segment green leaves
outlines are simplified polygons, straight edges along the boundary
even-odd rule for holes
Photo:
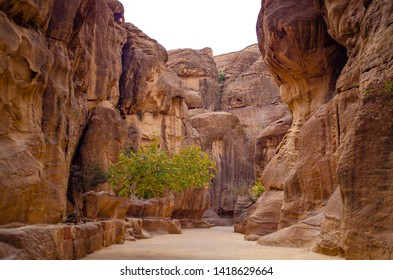
[[[207,154],[202,151],[200,147],[193,146],[182,149],[178,153],[169,154],[167,150],[160,149],[158,143],[156,142],[152,144],[144,145],[137,152],[129,151],[122,151],[119,155],[118,162],[110,167],[109,172],[109,182],[112,186],[116,194],[127,197],[133,194],[138,197],[145,198],[161,197],[166,190],[174,192],[180,192],[185,189],[192,188],[208,187],[214,176],[212,172],[215,168],[215,162],[211,160]]]

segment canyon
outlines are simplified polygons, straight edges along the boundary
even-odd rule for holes
[[[0,1],[0,259],[79,259],[104,247],[161,234],[180,234],[184,228],[208,228],[214,226],[232,226],[249,241],[257,241],[258,245],[301,248],[324,254],[350,259],[393,259],[392,201],[393,171],[393,59],[393,4],[390,0],[356,1],[307,0],[303,1],[264,0],[257,22],[258,43],[236,52],[215,56],[211,48],[167,50],[131,23],[125,23],[123,6],[117,0],[50,0]],[[191,145],[199,145],[216,163],[216,176],[208,189],[190,190],[148,200],[132,197],[127,199],[116,196],[108,183],[93,184],[90,174],[99,175],[116,162],[119,152],[124,149],[134,149],[157,140],[164,149],[175,150]],[[256,181],[262,183],[265,190],[261,196],[252,199],[249,191]]]

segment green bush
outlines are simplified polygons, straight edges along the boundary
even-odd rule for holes
[[[108,174],[103,170],[102,166],[96,163],[90,163],[83,167],[78,164],[73,164],[70,169],[70,177],[71,183],[82,188],[83,192],[87,192],[93,190],[101,184],[105,184],[108,180]]]
[[[214,176],[211,171],[215,169],[215,163],[211,160],[207,154],[202,151],[200,147],[193,146],[182,149],[178,152],[172,153],[160,148],[157,142],[152,144],[144,145],[137,151],[122,151],[119,156],[118,162],[111,166],[109,170],[109,182],[112,186],[115,193],[121,196],[128,197],[132,195],[145,199],[162,196],[166,190],[173,192],[180,192],[185,189],[190,188],[195,188],[208,187]]]
[[[226,76],[224,72],[220,72],[219,71],[218,76],[219,91],[222,95],[224,89],[225,79],[226,81]]]
[[[391,96],[393,95],[393,80],[387,80],[389,81],[385,81],[384,84],[384,88],[386,93]]]
[[[265,190],[263,185],[261,181],[256,181],[254,185],[251,190],[251,198],[255,201],[263,194]]]

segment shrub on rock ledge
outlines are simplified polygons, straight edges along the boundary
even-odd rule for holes
[[[215,162],[210,159],[208,155],[202,151],[200,147],[194,146],[187,147],[177,152],[169,153],[166,149],[161,149],[156,141],[155,143],[144,145],[137,151],[122,151],[119,156],[118,162],[111,166],[109,170],[109,182],[112,186],[115,193],[121,196],[128,197],[132,195],[145,199],[164,196],[165,191],[176,192],[180,192],[189,188],[197,188],[208,187],[214,177],[212,172],[215,168]]]

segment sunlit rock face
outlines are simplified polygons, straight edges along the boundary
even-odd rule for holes
[[[0,1],[1,48],[0,57],[2,67],[0,71],[1,94],[0,105],[1,111],[0,140],[1,144],[0,167],[0,224],[13,222],[32,223],[56,223],[62,220],[65,213],[69,169],[77,148],[89,118],[89,110],[96,106],[104,106],[114,111],[119,99],[119,89],[118,85],[122,71],[122,48],[126,41],[126,30],[115,15],[122,15],[122,5],[116,1],[67,1],[50,1],[28,0],[22,4],[17,1]]]
[[[167,54],[165,49],[133,25],[124,23],[123,6],[115,0],[99,1],[48,1],[28,0],[22,5],[17,1],[0,1],[0,33],[1,87],[0,112],[2,117],[0,123],[0,141],[1,145],[0,162],[0,225],[13,222],[30,223],[56,223],[62,221],[71,210],[75,199],[80,197],[80,190],[86,186],[75,186],[71,170],[74,165],[85,169],[93,162],[105,170],[116,161],[120,150],[130,146],[134,148],[157,137],[165,147],[170,148],[197,142],[198,136],[190,125],[184,100],[181,79],[166,66]],[[102,185],[97,190],[111,191],[109,185]]]
[[[393,2],[389,1],[309,1],[268,1],[263,1],[257,27],[260,49],[267,65],[279,84],[281,97],[293,113],[293,124],[280,149],[263,171],[263,182],[267,188],[284,190],[284,197],[279,228],[294,227],[299,229],[299,223],[312,216],[319,217],[322,212],[325,218],[307,230],[308,235],[313,237],[314,226],[318,224],[321,229],[316,246],[319,251],[334,254],[339,253],[348,258],[392,258],[390,249],[393,242],[391,237],[392,193],[390,189],[393,178],[391,153],[393,146],[392,124],[393,108],[390,104],[391,93],[384,83],[393,79],[392,40],[385,40],[393,34],[391,22]],[[270,239],[266,237],[262,243]]]

